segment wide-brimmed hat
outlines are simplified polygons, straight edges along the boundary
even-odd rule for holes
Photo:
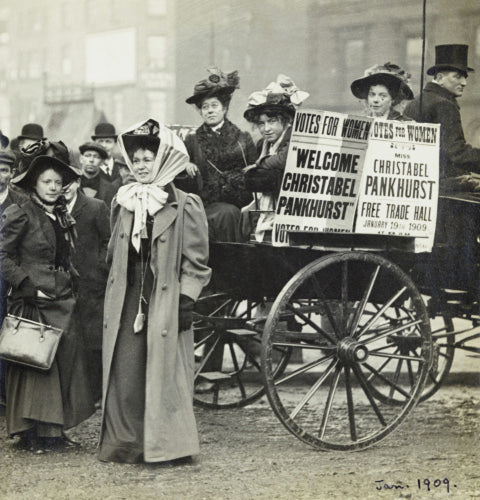
[[[160,130],[159,123],[155,120],[149,119],[138,127],[122,134],[123,143],[125,150],[129,153],[133,147],[146,147],[152,149],[156,152],[158,149],[160,142],[159,134]]]
[[[41,155],[34,158],[27,170],[14,178],[11,182],[24,189],[31,187],[30,183],[34,174],[37,169],[46,165],[50,167],[59,169],[62,173],[62,183],[64,186],[81,176],[81,172],[76,168],[68,164],[53,156]]]
[[[244,114],[245,119],[251,122],[255,121],[260,114],[268,112],[279,112],[287,115],[293,117],[297,108],[303,101],[309,97],[309,93],[299,90],[291,78],[281,74],[277,76],[276,82],[271,82],[264,90],[255,92],[250,95],[247,102],[248,107]]]
[[[0,143],[2,148],[6,148],[10,142],[8,137],[3,134],[1,130],[0,131]]]
[[[392,98],[396,100],[413,99],[414,95],[408,84],[411,75],[399,67],[398,65],[388,62],[382,65],[375,65],[365,71],[363,77],[356,80],[351,84],[351,90],[354,96],[360,99],[366,99],[371,86],[380,84],[386,86],[389,90]]]
[[[91,136],[92,140],[103,138],[113,138],[115,141],[117,138],[115,127],[111,123],[105,122],[97,124],[94,131],[94,135]]]
[[[109,156],[107,150],[101,145],[95,142],[87,142],[78,147],[81,154],[83,154],[87,151],[94,151],[98,153],[102,159],[106,160]]]
[[[17,138],[18,140],[25,139],[29,139],[37,141],[38,140],[45,140],[43,128],[41,125],[34,123],[28,123],[23,126],[20,134]]]
[[[10,151],[0,151],[0,163],[9,165],[13,166],[14,165],[16,161],[16,157],[14,153]]]
[[[427,70],[427,75],[433,75],[441,69],[459,71],[465,73],[474,71],[474,69],[468,66],[468,45],[460,44],[446,44],[444,45],[437,45],[435,48],[435,64]]]
[[[217,67],[207,69],[209,76],[206,78],[199,81],[194,87],[194,91],[193,95],[186,99],[186,103],[191,104],[199,105],[204,98],[215,97],[231,95],[235,90],[239,88],[239,80],[238,71],[234,71],[229,73],[224,73]]]

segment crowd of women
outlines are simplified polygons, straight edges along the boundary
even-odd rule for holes
[[[109,270],[103,317],[103,375],[102,422],[99,449],[99,460],[133,463],[184,459],[200,452],[193,408],[194,341],[192,323],[194,304],[209,281],[208,241],[243,242],[252,237],[259,241],[268,238],[276,197],[279,193],[296,108],[309,96],[283,74],[263,90],[251,94],[243,117],[257,128],[262,138],[255,147],[250,133],[242,131],[227,118],[230,100],[240,81],[237,72],[226,74],[214,67],[196,86],[186,102],[195,105],[204,123],[183,141],[167,127],[152,118],[132,126],[117,137],[126,172],[110,207],[111,233],[107,255]],[[1,276],[10,286],[7,312],[62,328],[63,334],[52,368],[44,373],[15,363],[3,363],[7,431],[18,447],[40,453],[73,445],[64,432],[92,415],[94,407],[86,377],[75,290],[75,224],[65,196],[82,174],[63,153],[41,150],[11,182],[19,196],[1,214],[0,239]],[[407,83],[408,75],[392,63],[370,68],[362,78],[352,83],[352,94],[366,102],[369,115],[391,119],[403,119],[393,106],[413,96]],[[96,146],[90,143],[83,150],[96,151]]]

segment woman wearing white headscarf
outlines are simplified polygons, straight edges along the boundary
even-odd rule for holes
[[[117,139],[126,162],[136,181],[120,188],[112,206],[113,229],[108,252],[111,266],[105,300],[103,354],[103,415],[99,456],[100,460],[131,463],[164,461],[198,454],[199,446],[193,407],[193,376],[194,362],[192,320],[193,303],[209,280],[211,272],[208,266],[208,231],[205,213],[200,198],[174,188],[172,181],[186,166],[188,158],[184,145],[175,134],[154,120],[150,119],[132,127]]]

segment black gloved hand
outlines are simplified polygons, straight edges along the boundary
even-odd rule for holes
[[[30,279],[27,276],[20,284],[18,288],[18,292],[25,302],[30,302],[28,303],[34,302],[37,296],[37,290]]]
[[[195,301],[186,295],[180,294],[179,303],[179,313],[178,324],[179,322],[178,332],[182,331],[187,330],[191,327],[193,320],[193,312]]]
[[[245,186],[248,191],[259,192],[269,192],[274,190],[275,184],[275,173],[273,169],[269,169],[259,166],[250,170],[245,173]]]

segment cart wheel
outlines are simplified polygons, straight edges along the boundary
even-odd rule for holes
[[[261,334],[250,328],[246,328],[246,322],[252,318],[252,313],[259,308],[259,304],[234,300],[224,293],[201,297],[196,305],[197,314],[194,323],[195,357],[194,402],[197,406],[209,408],[228,408],[243,407],[260,398],[265,392],[261,376]],[[283,371],[288,362],[290,349],[282,347],[275,347],[274,352],[273,372],[275,376]]]
[[[450,371],[454,359],[455,347],[454,348],[455,339],[455,335],[448,335],[448,332],[455,332],[453,320],[449,314],[445,313],[443,316],[444,325],[432,332],[433,348],[432,365],[428,373],[423,393],[420,398],[420,403],[434,395],[443,383]]]
[[[262,352],[262,371],[268,398],[274,411],[285,427],[300,439],[318,449],[353,450],[365,448],[384,438],[400,424],[420,398],[432,356],[431,335],[428,315],[422,299],[412,280],[396,265],[379,255],[361,252],[350,252],[329,255],[316,260],[299,271],[285,286],[273,304],[264,329]],[[298,364],[289,363],[282,375],[275,378],[272,363],[272,349],[286,346],[292,349],[292,359],[302,359]],[[303,324],[300,332],[284,326],[285,320]],[[294,356],[295,351],[301,351],[303,356]],[[399,342],[405,349],[398,353]],[[398,400],[399,404],[391,404],[391,399]],[[416,354],[409,352],[415,346]]]

